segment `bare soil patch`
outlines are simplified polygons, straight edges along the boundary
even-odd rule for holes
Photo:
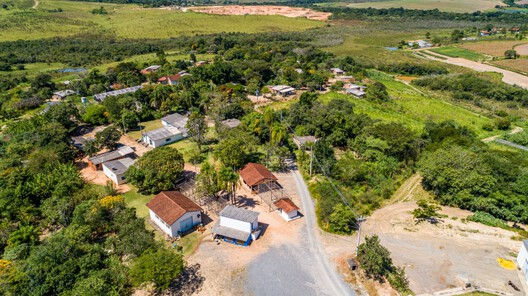
[[[517,51],[518,45],[526,42],[515,40],[511,40],[509,41],[493,41],[483,42],[469,43],[461,44],[460,47],[466,49],[479,53],[489,55],[495,57],[503,57],[506,50],[509,50],[515,47]]]
[[[332,13],[319,12],[304,8],[291,7],[285,6],[247,6],[233,5],[231,6],[213,6],[193,7],[187,8],[190,10],[207,14],[228,15],[278,15],[295,18],[296,17],[305,17],[308,19],[326,21]]]
[[[526,55],[528,56],[528,44],[521,44],[523,45],[519,45],[514,48],[517,52],[518,54],[523,56]]]
[[[416,293],[431,293],[449,288],[460,287],[466,282],[470,282],[481,287],[490,288],[514,295],[524,295],[515,291],[507,284],[509,280],[521,288],[519,279],[515,270],[506,270],[497,263],[497,258],[514,259],[512,255],[518,251],[520,242],[511,239],[515,234],[509,231],[463,220],[469,216],[471,212],[449,207],[442,207],[441,213],[448,216],[442,222],[436,225],[425,223],[416,224],[410,212],[416,207],[415,201],[410,201],[387,206],[375,212],[363,225],[364,235],[378,234],[383,245],[388,248],[395,264],[406,268],[406,272],[409,278],[411,289]]]

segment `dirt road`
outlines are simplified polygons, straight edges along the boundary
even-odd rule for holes
[[[436,53],[432,53],[426,50],[424,51],[430,53],[434,55],[442,57],[446,59],[437,58],[428,54],[423,56],[429,59],[455,65],[464,67],[472,69],[479,72],[497,72],[503,74],[502,80],[506,83],[512,85],[516,85],[523,88],[528,89],[528,77],[517,73],[489,65],[476,62],[461,58],[453,58],[449,57]]]
[[[311,252],[308,254],[315,259],[315,264],[310,267],[316,271],[321,285],[316,288],[320,291],[324,291],[324,294],[333,295],[356,295],[347,284],[343,280],[336,270],[330,263],[323,250],[316,218],[314,204],[310,195],[307,187],[301,175],[298,170],[293,170],[292,173],[294,177],[298,193],[302,199],[304,217],[306,225],[306,242]]]

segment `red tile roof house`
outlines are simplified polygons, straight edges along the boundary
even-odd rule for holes
[[[298,206],[294,204],[292,200],[288,198],[283,198],[274,202],[274,205],[277,207],[280,214],[287,222],[300,218],[300,216],[298,212],[299,208]]]
[[[239,174],[241,179],[243,183],[249,187],[253,193],[257,193],[265,191],[268,191],[269,187],[273,186],[274,189],[278,188],[282,188],[278,182],[276,176],[271,173],[264,165],[256,163],[248,163],[244,168],[240,170]]]
[[[171,237],[180,236],[193,228],[193,227],[202,223],[202,208],[178,191],[162,191],[146,204],[149,209],[150,219],[164,232]]]

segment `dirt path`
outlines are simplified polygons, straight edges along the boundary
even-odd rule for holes
[[[425,50],[425,52],[430,53],[423,56],[429,59],[463,67],[469,68],[479,72],[497,72],[503,74],[502,81],[508,84],[512,85],[516,85],[523,88],[528,89],[528,77],[517,73],[489,65],[476,62],[461,58],[454,58],[435,53]],[[434,55],[442,57],[443,58],[437,58],[429,54],[433,54]]]
[[[498,139],[501,135],[496,135],[483,139],[482,141],[486,143],[492,142]],[[523,128],[516,126],[510,131],[509,135],[510,134],[515,134],[523,131]]]
[[[419,173],[415,173],[415,174],[405,181],[395,193],[389,203],[393,203],[409,201],[412,197],[413,193],[419,186],[421,186],[422,177]]]
[[[32,5],[32,9],[35,9],[39,6],[40,2],[39,0],[35,0],[35,2],[33,6]]]

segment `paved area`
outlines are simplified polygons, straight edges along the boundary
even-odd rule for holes
[[[516,85],[523,88],[528,89],[528,77],[517,73],[489,65],[476,62],[461,58],[453,58],[449,57],[436,53],[431,53],[435,55],[440,56],[446,59],[436,58],[430,55],[423,55],[427,58],[433,60],[451,64],[468,68],[481,72],[497,72],[503,74],[502,80],[506,83],[512,85]]]

